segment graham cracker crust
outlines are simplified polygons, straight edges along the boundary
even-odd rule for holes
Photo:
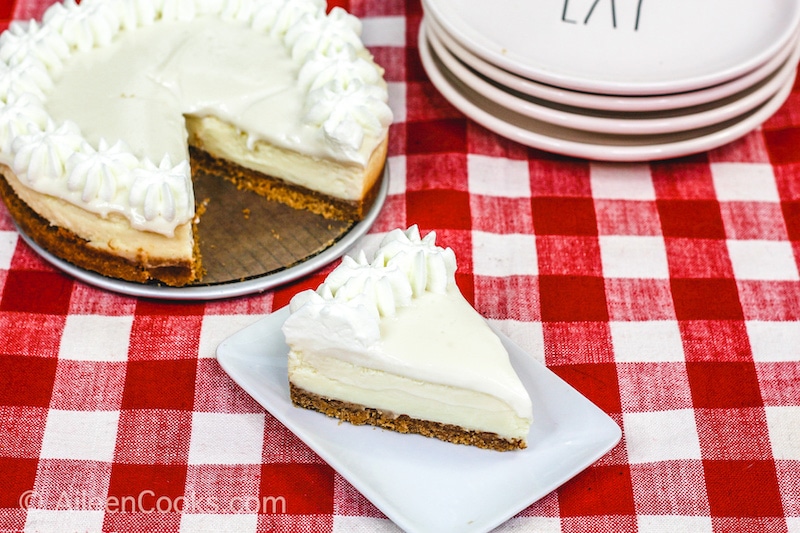
[[[526,448],[526,443],[520,439],[507,439],[493,433],[474,431],[443,423],[415,419],[405,415],[398,416],[375,409],[352,403],[326,398],[298,387],[289,382],[290,396],[293,404],[299,407],[316,411],[331,417],[356,425],[370,425],[402,433],[412,433],[439,439],[451,443],[475,446],[484,449],[499,451],[517,450]]]
[[[196,261],[192,263],[186,263],[164,266],[150,267],[92,247],[84,240],[71,231],[51,224],[33,210],[18,197],[6,179],[0,178],[0,194],[11,215],[22,231],[41,247],[54,255],[80,267],[109,277],[142,283],[158,280],[168,285],[181,286],[194,280],[202,270],[199,253],[195,253]]]

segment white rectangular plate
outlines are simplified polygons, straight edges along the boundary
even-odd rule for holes
[[[534,421],[528,439],[528,448],[519,451],[499,452],[448,443],[416,435],[401,434],[368,426],[353,426],[315,412],[295,407],[290,400],[287,375],[287,348],[281,327],[289,313],[285,307],[222,341],[217,350],[217,359],[224,370],[263,407],[295,434],[396,524],[408,532],[435,531],[481,532],[496,527],[564,483],[608,452],[621,439],[621,429],[612,419],[565,382],[504,336],[498,333],[509,352],[512,364],[530,395],[533,405]]]

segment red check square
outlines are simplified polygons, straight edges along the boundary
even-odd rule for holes
[[[706,484],[712,517],[783,517],[783,510],[774,461],[734,460],[705,460],[703,463],[705,472]]]
[[[194,403],[194,392],[197,359],[184,359],[182,360],[142,361],[128,361],[121,409],[150,409],[191,410]]]
[[[19,509],[22,505],[26,505],[24,500],[26,491],[33,490],[37,471],[38,460],[31,458],[18,458],[0,457],[0,470],[3,474],[3,483],[4,487],[0,497],[0,508],[11,509]],[[38,502],[34,499],[28,503],[34,505]]]
[[[409,223],[417,224],[422,228],[441,228],[461,230],[467,231],[471,229],[470,198],[469,193],[465,191],[441,190],[425,190],[423,191],[409,191],[406,195],[406,211]]]
[[[271,497],[277,500],[282,497],[285,502],[285,514],[293,515],[312,514],[333,514],[334,470],[326,464],[278,464],[264,463],[261,469],[261,481],[259,498]]]
[[[726,236],[718,201],[708,200],[656,200],[662,228],[662,232],[665,237],[705,239],[715,239],[724,240]]]
[[[598,236],[597,222],[593,199],[589,198],[551,197],[533,197],[531,203],[534,229],[537,235],[571,235]]]
[[[615,465],[611,466],[594,466],[590,467],[558,489],[559,505],[562,517],[576,517],[602,515],[635,515],[635,509],[630,469],[628,465]]]
[[[180,465],[120,464],[116,463],[112,465],[108,494],[108,506],[103,526],[103,531],[166,531],[179,529],[180,519],[180,511],[184,504],[184,492],[187,466]]]
[[[672,291],[676,316],[678,320],[743,320],[743,314],[739,299],[738,289],[735,280],[714,278],[702,279],[689,279],[673,278],[670,283]]]
[[[67,314],[73,286],[73,280],[60,273],[51,271],[25,270],[17,270],[13,269],[8,272],[4,287],[2,299],[0,303],[0,311],[7,311],[59,315]]]
[[[753,362],[712,362],[686,362],[686,369],[695,408],[724,409],[754,407],[762,407],[762,400],[756,371]]]
[[[771,162],[775,165],[786,165],[800,162],[800,152],[796,149],[800,144],[800,128],[796,127],[775,130],[765,129],[763,132],[763,137],[765,141]]]
[[[13,356],[0,356],[0,405],[9,406],[49,407],[58,360],[54,358]]]
[[[794,241],[800,241],[800,200],[791,200],[787,201],[781,202],[781,207],[782,213],[786,226],[789,240]]]
[[[406,149],[408,155],[435,153],[445,153],[449,152],[461,154],[465,153],[467,149],[467,135],[466,120],[458,118],[428,121],[412,122],[407,123],[407,144]]]
[[[551,322],[608,321],[608,311],[605,296],[604,280],[600,277],[586,276],[564,276],[540,275],[539,281],[542,321]]]

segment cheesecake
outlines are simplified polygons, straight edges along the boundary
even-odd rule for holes
[[[289,304],[291,312],[282,327],[288,348],[288,377],[291,400],[296,405],[357,425],[367,424],[403,433],[414,433],[454,443],[501,451],[525,448],[532,421],[531,399],[511,364],[507,350],[496,333],[464,297],[455,282],[456,260],[452,249],[437,246],[433,231],[422,238],[417,227],[388,232],[372,259],[363,254],[345,257],[316,290],[307,289],[294,296]]]
[[[181,286],[202,280],[202,255],[197,236],[201,208],[194,194],[192,174],[201,169],[271,200],[333,219],[359,221],[376,196],[387,154],[388,130],[392,117],[383,73],[361,41],[361,21],[338,7],[328,10],[322,0],[85,0],[78,4],[70,0],[52,5],[39,21],[13,22],[0,39],[0,193],[19,227],[43,248],[83,268],[130,281]]]

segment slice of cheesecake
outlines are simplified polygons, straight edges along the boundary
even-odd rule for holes
[[[531,399],[509,362],[509,356],[500,339],[462,295],[455,282],[456,259],[452,250],[436,246],[434,232],[421,239],[416,225],[405,231],[395,229],[385,237],[371,262],[362,252],[357,259],[347,256],[316,291],[305,290],[291,300],[291,313],[282,328],[289,348],[288,375],[293,404],[356,424],[369,424],[404,433],[417,433],[450,442],[497,450],[525,449],[532,418]]]

